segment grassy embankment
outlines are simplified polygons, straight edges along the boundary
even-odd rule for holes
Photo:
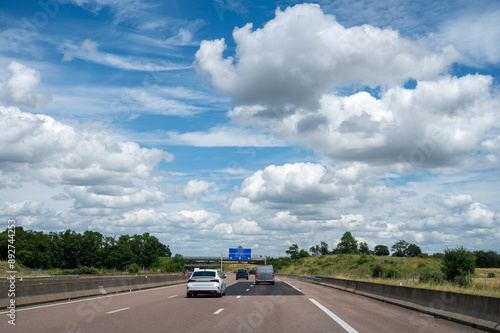
[[[440,272],[442,267],[442,260],[434,258],[404,258],[381,256],[351,255],[325,255],[292,260],[285,260],[274,262],[276,272],[284,274],[311,275],[330,276],[347,279],[360,279],[371,282],[414,287],[496,297],[500,297],[500,268],[476,268],[475,273],[471,276],[472,284],[465,288],[446,281],[439,283],[424,283],[419,281],[419,276],[424,273],[435,272]],[[230,272],[238,268],[252,269],[255,265],[245,264],[224,265],[224,270]],[[372,277],[375,266],[380,270],[376,278]],[[495,277],[485,278],[485,271],[487,276],[491,272]]]

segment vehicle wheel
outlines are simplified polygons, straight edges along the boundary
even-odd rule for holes
[[[238,277],[236,277],[236,280],[238,280]]]
[[[258,283],[256,280],[254,284],[257,285]]]
[[[218,296],[216,297],[220,297],[218,298],[222,297],[222,291],[216,295]]]
[[[190,298],[192,297],[192,294],[191,293],[187,293],[187,297]]]
[[[248,276],[246,279],[248,280]]]
[[[272,284],[273,285],[276,283],[273,281]]]

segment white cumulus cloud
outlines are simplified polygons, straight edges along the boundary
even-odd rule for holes
[[[332,87],[356,84],[362,84],[375,86],[401,84],[410,78],[419,79],[431,79],[446,71],[447,68],[459,55],[451,45],[435,51],[426,39],[412,40],[401,37],[398,32],[390,29],[382,29],[367,25],[346,28],[337,22],[334,16],[324,14],[318,5],[310,4],[302,4],[283,10],[277,9],[275,18],[266,23],[263,27],[253,31],[251,23],[234,30],[233,37],[237,45],[235,56],[224,58],[223,53],[226,46],[223,39],[202,42],[196,56],[196,67],[199,73],[210,75],[216,88],[222,91],[231,93],[239,104],[292,104],[301,106],[316,105],[321,95],[328,92]]]
[[[0,104],[7,106],[11,106],[26,107],[30,109],[38,110],[44,107],[51,99],[50,93],[45,93],[37,92],[37,90],[41,80],[41,75],[38,70],[28,67],[16,61],[12,61],[8,66],[8,69],[11,74],[6,81],[0,81]]]

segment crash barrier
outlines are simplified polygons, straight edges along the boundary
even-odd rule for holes
[[[77,279],[41,280],[15,279],[15,294],[14,298],[8,291],[12,289],[11,281],[0,281],[0,307],[7,307],[10,303],[12,299],[14,299],[16,307],[63,300],[68,300],[82,297],[93,296],[158,287],[167,285],[183,283],[189,278],[182,273],[176,273],[174,274],[135,274],[104,276],[86,276],[80,275]]]
[[[431,315],[474,327],[491,332],[500,332],[500,298],[466,294],[401,286],[388,285],[363,281],[348,280],[322,276],[317,276],[320,280],[320,284],[376,299],[392,304],[401,306]]]

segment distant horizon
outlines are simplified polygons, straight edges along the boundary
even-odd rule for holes
[[[258,253],[280,258],[293,243],[306,250],[324,240],[334,249],[346,230],[373,249],[377,245],[391,246],[401,239],[419,246],[424,253],[442,253],[446,247],[500,252],[500,23],[500,1],[389,2],[320,0],[309,3],[293,0],[132,1],[76,0],[19,1],[3,0],[0,9],[0,231],[12,217],[25,229],[47,232],[69,230],[81,233],[90,230],[110,235],[151,233],[176,254],[215,254],[239,245]]]

